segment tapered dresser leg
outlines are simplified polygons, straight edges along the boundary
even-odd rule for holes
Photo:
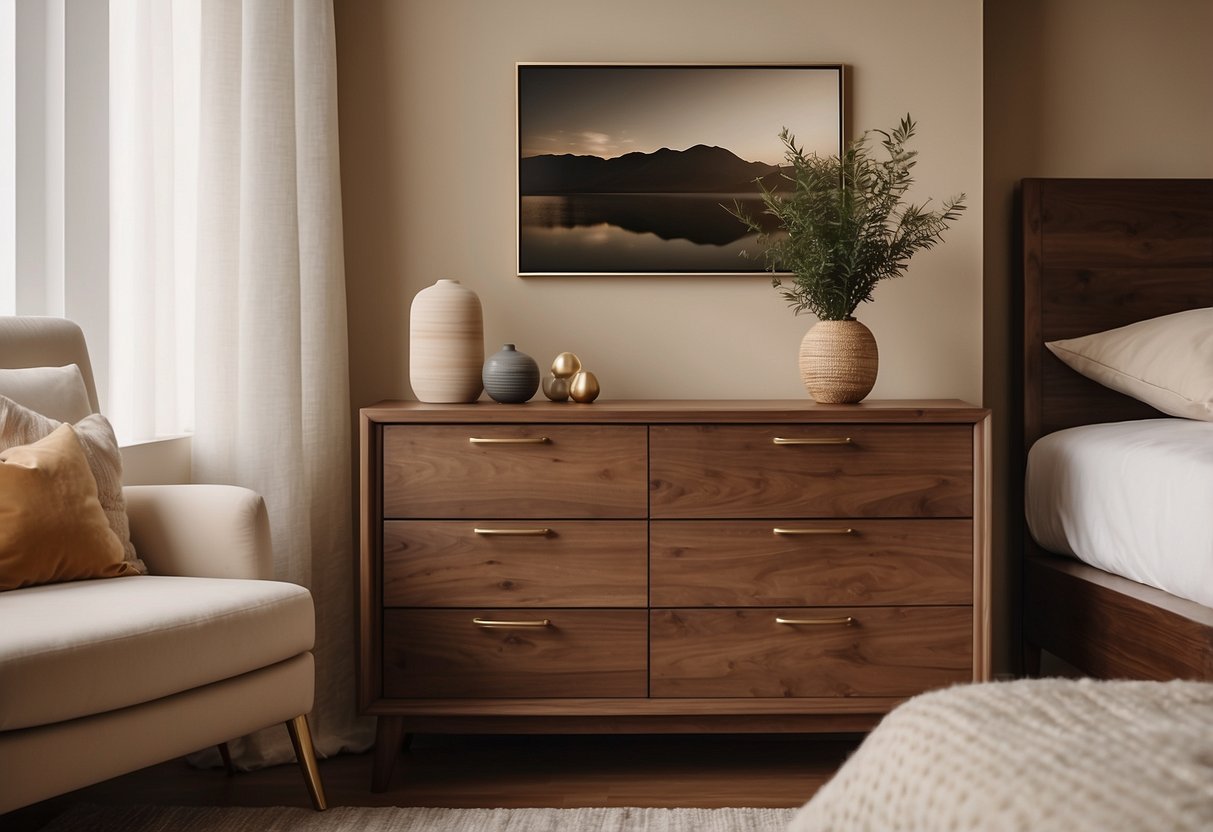
[[[1039,677],[1041,669],[1041,656],[1042,648],[1025,640],[1022,645],[1023,649],[1022,656],[1024,675],[1028,677]]]
[[[227,742],[219,743],[217,747],[228,776],[234,776],[236,772]]]
[[[372,792],[384,792],[390,782],[396,759],[399,754],[404,734],[402,718],[393,716],[378,716],[372,775]]]
[[[292,719],[286,723],[301,771],[302,771],[313,806],[316,811],[323,811],[328,808],[317,764],[310,730],[306,715],[302,715]]]

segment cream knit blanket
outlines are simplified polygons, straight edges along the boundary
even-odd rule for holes
[[[836,774],[795,817],[788,832],[951,832],[960,830],[1054,832],[1136,832],[1143,830],[1210,832],[1213,828],[1213,684],[1194,682],[1149,682],[1043,679],[955,687],[918,696],[891,712]]]

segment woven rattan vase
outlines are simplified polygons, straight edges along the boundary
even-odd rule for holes
[[[876,342],[870,330],[856,319],[838,321],[820,321],[811,328],[802,341],[799,354],[799,363],[802,380],[813,399],[819,403],[857,403],[866,397],[874,385],[878,370],[878,351]]]

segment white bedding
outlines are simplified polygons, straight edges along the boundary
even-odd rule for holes
[[[1180,419],[1156,419],[1082,426],[1049,434],[1035,443],[1029,454],[1025,489],[1026,517],[1033,539],[1050,552],[1072,555],[1094,566],[1208,606],[1213,606],[1213,423]]]
[[[1125,832],[1208,832],[1213,829],[1213,684],[1183,681],[1159,682],[1036,679],[960,686],[915,696],[889,713],[836,774],[795,817],[787,832]]]

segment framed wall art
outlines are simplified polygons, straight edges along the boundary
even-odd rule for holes
[[[755,236],[724,209],[739,201],[757,215],[761,205],[756,179],[775,186],[785,156],[779,132],[785,125],[808,152],[839,154],[844,141],[842,65],[741,65],[520,63],[516,66],[518,176],[518,272],[520,276],[564,275],[763,274],[763,260],[755,255]]]

